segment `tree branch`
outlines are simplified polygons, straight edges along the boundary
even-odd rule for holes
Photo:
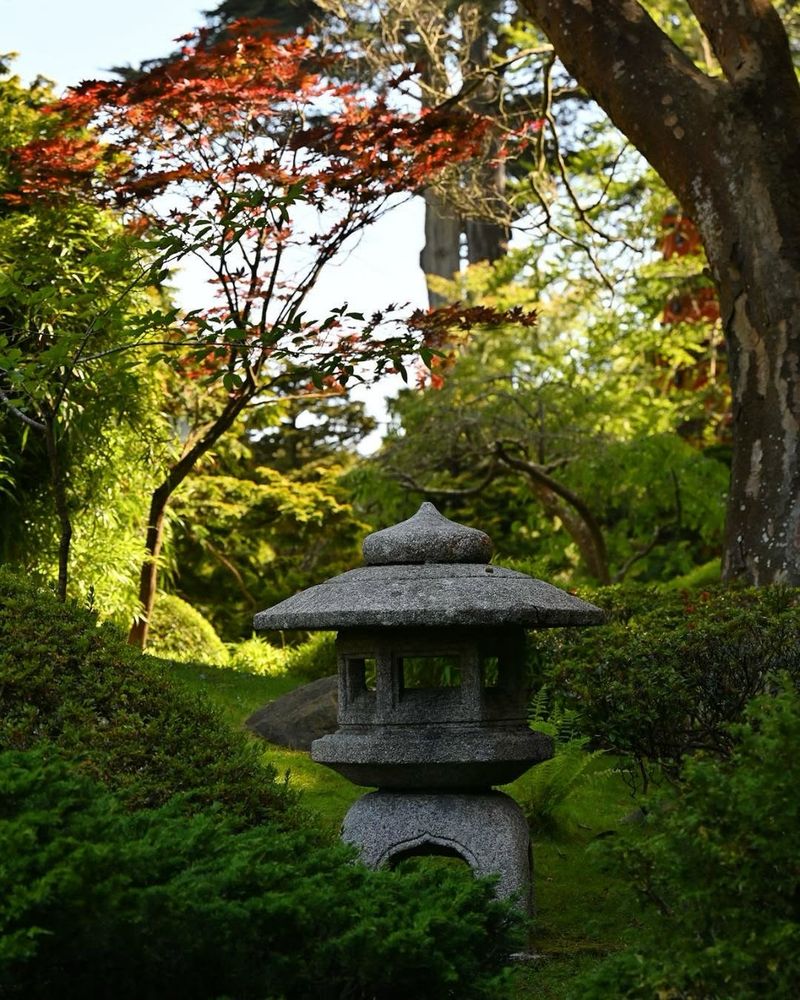
[[[727,79],[736,86],[759,84],[769,89],[771,100],[785,99],[793,93],[795,106],[800,99],[787,36],[781,19],[770,0],[688,0],[688,4],[708,39]]]
[[[635,563],[646,557],[655,547],[661,539],[663,531],[660,525],[654,532],[649,541],[633,552],[612,577],[612,582],[616,584],[622,582],[629,571]]]
[[[623,133],[636,146],[690,211],[693,199],[692,181],[703,168],[692,136],[704,135],[704,144],[712,145],[717,128],[715,105],[722,83],[703,74],[686,54],[657,26],[637,0],[522,0],[525,7],[547,35],[568,71],[585,87]]]
[[[4,404],[8,410],[24,423],[28,426],[38,431],[43,432],[47,432],[47,425],[30,417],[13,405],[10,401],[4,390],[0,389],[0,399]]]
[[[498,460],[509,467],[524,472],[539,493],[544,492],[565,502],[573,514],[566,514],[562,504],[559,513],[565,526],[579,547],[589,570],[602,585],[610,582],[606,547],[602,529],[585,501],[562,483],[554,479],[541,467],[523,458],[517,458],[508,454],[501,443],[497,442],[495,446],[495,453]]]
[[[421,485],[410,475],[401,471],[392,469],[387,470],[392,474],[410,491],[417,492],[427,496],[432,496],[444,499],[459,499],[466,498],[480,494],[494,480],[497,470],[497,459],[493,458],[483,479],[474,487],[462,489],[443,489],[428,487]]]

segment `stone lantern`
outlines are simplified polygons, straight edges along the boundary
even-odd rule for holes
[[[342,838],[357,846],[366,864],[376,867],[418,854],[444,854],[462,857],[477,874],[499,874],[498,895],[516,897],[525,909],[530,909],[531,873],[527,821],[513,799],[491,788],[515,780],[531,766],[553,756],[550,738],[531,730],[526,720],[528,689],[525,661],[526,629],[600,623],[601,610],[550,585],[489,563],[493,546],[487,534],[444,518],[432,504],[425,502],[411,519],[368,536],[363,543],[364,565],[308,589],[255,616],[256,629],[337,630],[338,688],[338,731],[313,742],[310,756],[359,785],[377,787],[354,803],[344,820]]]

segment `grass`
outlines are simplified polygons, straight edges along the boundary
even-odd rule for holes
[[[248,674],[228,668],[211,667],[200,664],[173,663],[170,668],[172,673],[194,691],[203,693],[219,706],[231,724],[240,729],[250,714],[304,682],[296,677],[285,676],[271,677]],[[314,763],[308,753],[288,749],[258,740],[265,746],[264,757],[282,776],[288,773],[291,785],[302,791],[305,806],[332,835],[337,835],[346,810],[364,791],[325,766]]]
[[[533,845],[536,910],[530,947],[536,958],[515,969],[510,1000],[567,1000],[576,978],[604,956],[620,947],[625,931],[642,917],[628,885],[604,872],[601,854],[594,848],[597,841],[612,835],[621,820],[635,809],[627,786],[619,774],[608,774],[612,762],[601,756],[587,769],[586,779],[577,784],[565,808],[562,823],[551,826],[546,833],[534,834]],[[240,728],[249,714],[298,685],[298,678],[254,676],[229,669],[192,664],[173,664],[173,672],[193,690],[203,692],[219,705],[232,725]],[[310,815],[334,837],[348,808],[364,791],[329,769],[312,762],[308,754],[265,744],[265,758],[283,774],[289,772],[291,783],[303,792],[303,801]],[[532,772],[503,790],[523,801]]]
[[[594,759],[556,819],[561,821],[547,827],[548,833],[533,834],[534,883],[536,907],[531,946],[536,959],[518,969],[514,978],[513,1000],[559,1000],[574,995],[570,991],[576,978],[603,957],[621,946],[625,932],[641,918],[637,902],[628,884],[606,872],[598,842],[613,836],[620,823],[633,812],[635,805],[623,777],[613,769],[613,760],[600,756]],[[503,790],[522,801],[526,798],[526,787],[536,775],[534,770]]]
[[[169,661],[170,673],[196,692],[204,694],[220,707],[232,725],[240,729],[247,717],[260,707],[298,686],[298,679],[285,676],[271,677],[244,673],[233,669],[207,666],[202,664]]]

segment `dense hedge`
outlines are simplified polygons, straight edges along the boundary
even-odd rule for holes
[[[676,776],[684,755],[702,750],[724,757],[732,751],[736,737],[729,724],[740,720],[749,700],[774,686],[781,670],[800,684],[800,590],[779,587],[751,589],[718,586],[691,591],[652,587],[612,587],[580,594],[608,610],[608,623],[595,628],[554,630],[536,634],[539,679],[560,702],[577,710],[584,733],[594,742],[632,759],[645,783],[653,762],[669,775]]]
[[[121,795],[132,806],[157,806],[181,792],[198,808],[216,802],[242,822],[256,823],[285,812],[292,798],[263,761],[263,753],[243,734],[233,732],[215,708],[170,679],[167,666],[130,648],[112,625],[98,626],[95,616],[86,610],[61,602],[0,567],[0,748],[28,749],[43,741],[55,742],[66,754],[80,754],[85,769]]]
[[[349,848],[327,844],[321,832],[302,829],[293,798],[262,763],[260,749],[242,734],[231,731],[211,706],[170,680],[163,665],[130,649],[112,626],[99,626],[90,612],[61,603],[0,568],[0,995],[15,1000],[85,1000],[340,1000],[399,1000],[404,997],[485,999],[504,996],[507,955],[518,947],[513,909],[494,900],[490,884],[461,874],[372,872],[354,863]]]
[[[652,802],[645,827],[622,835],[614,851],[618,873],[632,881],[646,907],[656,912],[627,950],[612,957],[571,993],[580,1000],[605,1000],[609,998],[717,998],[731,1000],[794,1000],[800,981],[800,865],[797,858],[800,821],[800,697],[793,686],[776,697],[763,695],[746,710],[746,722],[732,728],[732,754],[728,761],[701,756],[687,760],[677,792],[663,793]]]
[[[217,810],[187,816],[178,801],[154,810],[126,810],[107,790],[54,755],[45,744],[36,751],[0,753],[0,996],[23,1000],[219,1000],[405,1000],[495,998],[504,995],[505,963],[515,944],[510,906],[494,901],[490,884],[457,874],[371,872],[353,863],[350,851],[342,846],[325,846],[302,832],[263,827],[236,832]]]

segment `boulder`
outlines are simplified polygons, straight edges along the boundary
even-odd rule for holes
[[[274,744],[292,749],[309,751],[313,741],[325,735],[335,732],[337,728],[337,675],[331,675],[304,685],[278,698],[252,714],[245,722],[245,726],[253,732]]]

